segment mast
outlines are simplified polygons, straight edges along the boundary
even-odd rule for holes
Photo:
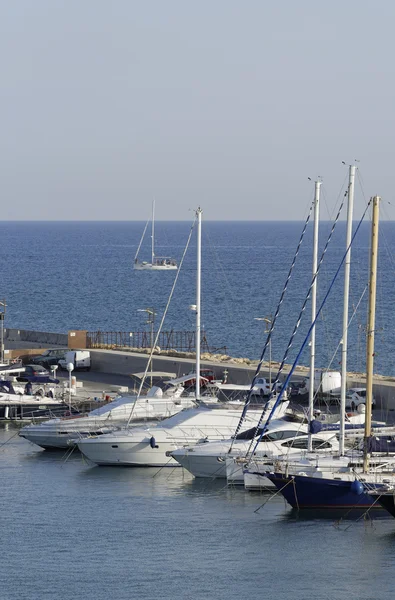
[[[318,247],[319,225],[319,206],[321,181],[317,180],[315,184],[314,211],[314,225],[313,248],[313,252],[312,271],[314,280],[311,292],[312,305],[311,306],[311,318],[313,324],[317,316],[316,315],[317,280],[316,276],[318,260]],[[308,409],[308,420],[310,424],[313,419],[314,389],[315,377],[315,324],[311,331],[310,360],[309,400]],[[308,442],[308,451],[312,451],[312,435],[309,427]]]
[[[197,235],[197,268],[196,291],[196,364],[196,376],[195,395],[195,399],[199,401],[200,393],[200,350],[201,328],[201,219],[202,211],[199,206],[196,212],[198,220]]]
[[[155,202],[155,198],[152,203],[152,228],[151,239],[152,243],[151,258],[151,263],[153,266],[154,262],[154,222]]]
[[[369,301],[367,331],[366,358],[366,403],[365,426],[363,471],[366,473],[369,465],[368,444],[369,437],[371,436],[371,422],[372,400],[373,378],[374,356],[374,347],[376,294],[377,263],[378,255],[378,236],[379,214],[379,203],[381,199],[378,195],[373,198],[373,206],[371,236],[370,271],[369,284]]]
[[[339,454],[344,456],[345,444],[345,433],[346,396],[347,374],[347,357],[348,335],[349,301],[349,288],[350,274],[351,252],[352,228],[354,193],[355,173],[356,169],[355,165],[349,165],[349,172],[348,199],[347,218],[346,241],[346,252],[344,274],[343,313],[342,343],[341,348],[341,384],[340,407],[340,422],[339,445]]]

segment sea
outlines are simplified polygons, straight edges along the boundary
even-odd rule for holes
[[[395,519],[387,514],[352,517],[346,513],[326,516],[293,512],[279,495],[273,497],[228,487],[224,481],[194,479],[181,468],[153,469],[90,466],[75,452],[71,455],[41,450],[16,435],[18,430],[9,425],[0,427],[1,512],[0,519],[2,549],[0,595],[1,600],[176,600],[230,600],[271,598],[279,600],[373,600],[393,600],[395,548]]]
[[[176,600],[232,600],[265,598],[303,600],[392,600],[394,593],[395,519],[386,514],[355,517],[348,514],[297,514],[277,495],[271,497],[225,486],[225,481],[196,480],[181,468],[146,469],[91,466],[77,453],[45,452],[18,436],[18,428],[6,423],[0,426],[0,455],[1,497],[0,526],[2,546],[0,600]],[[7,300],[6,326],[66,333],[70,328],[111,331],[133,331],[148,327],[140,310],[152,306],[161,318],[176,274],[133,271],[133,261],[144,224],[140,223],[0,223],[1,248],[0,257],[1,274],[0,297]],[[202,222],[202,319],[208,342],[214,349],[225,345],[230,355],[259,358],[265,339],[262,317],[273,316],[302,230],[303,223]],[[392,313],[395,224],[386,221],[381,226],[375,371],[392,375],[393,318]],[[362,225],[352,250],[350,367],[363,371],[368,267],[369,224]],[[275,360],[282,357],[311,281],[311,231],[309,227],[275,329],[272,351]],[[194,227],[164,327],[173,330],[194,329],[194,318],[189,306],[195,303],[196,257],[196,233]],[[341,327],[342,281],[338,276],[317,324],[318,364],[337,364]],[[157,254],[182,258],[191,229],[191,223],[157,223]],[[319,278],[319,301],[323,300],[344,255],[344,223],[339,224],[325,258]],[[310,316],[308,304],[289,357],[295,357],[304,341]],[[331,224],[323,223],[320,230],[322,248]],[[149,240],[141,249],[142,258],[149,258]],[[307,363],[306,352],[300,358]]]
[[[150,272],[133,270],[133,262],[145,223],[138,222],[0,222],[0,274],[0,296],[7,301],[6,327],[67,333],[71,329],[130,332],[149,330],[145,308],[154,308],[156,330],[162,318],[177,274],[177,279],[162,330],[169,331],[195,330],[195,316],[189,307],[196,303],[196,226],[191,222],[156,222],[155,253],[159,256],[170,256],[183,263],[180,272]],[[303,228],[303,222],[206,222],[202,221],[202,328],[210,350],[236,357],[259,359],[265,343],[267,326],[262,318],[270,319],[275,314]],[[337,225],[321,266],[318,279],[318,307],[331,289],[317,320],[316,335],[316,363],[318,367],[339,369],[342,325],[343,271],[339,268],[345,252],[345,223],[340,221]],[[380,235],[376,324],[375,373],[395,376],[393,353],[395,338],[393,308],[394,290],[395,222],[383,221],[380,226]],[[365,371],[365,356],[370,224],[363,221],[352,245],[348,370]],[[273,360],[282,361],[312,279],[312,224],[309,223],[273,332],[271,353]],[[302,349],[311,320],[311,308],[308,302],[286,361],[291,363]],[[332,224],[324,221],[320,226],[320,254],[326,244]],[[139,259],[150,260],[151,241],[147,233],[141,246]],[[298,363],[309,364],[309,347],[307,342]]]

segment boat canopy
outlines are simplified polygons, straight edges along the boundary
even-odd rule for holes
[[[146,372],[141,372],[133,374],[131,376],[139,379],[143,379],[145,375],[146,377],[169,378],[171,379],[176,377],[176,373],[167,372],[159,371],[151,371],[151,372],[144,373]]]
[[[176,379],[172,379],[168,381],[165,382],[173,385],[177,385],[196,379],[196,373],[190,373],[188,374],[183,376]],[[207,378],[200,376],[200,381],[209,381]]]

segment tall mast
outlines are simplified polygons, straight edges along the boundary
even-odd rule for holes
[[[152,240],[152,258],[151,263],[153,266],[154,262],[154,220],[155,204],[155,200],[153,200],[152,205],[152,232],[151,236]]]
[[[314,280],[311,292],[311,315],[312,323],[314,323],[316,316],[317,281],[316,276],[318,260],[318,248],[319,226],[319,205],[321,181],[317,180],[315,184],[314,211],[314,225],[313,248],[312,272]],[[310,360],[309,398],[308,411],[308,418],[310,424],[313,419],[314,389],[315,377],[315,324],[311,331]],[[308,450],[312,452],[312,436],[309,428],[308,441]]]
[[[196,364],[196,374],[195,397],[197,401],[200,396],[200,351],[201,329],[201,219],[202,211],[199,206],[196,212],[197,212],[198,221],[197,234],[197,268],[196,291]]]
[[[351,252],[352,228],[354,193],[355,173],[356,169],[355,165],[349,165],[349,172],[348,199],[347,218],[346,241],[346,252],[344,274],[343,312],[342,344],[341,347],[341,384],[340,407],[340,422],[339,445],[339,451],[340,455],[344,455],[345,445],[345,434],[346,395],[347,375],[347,357],[348,335],[349,305],[349,288],[350,274]]]
[[[366,403],[365,426],[364,449],[364,460],[363,469],[365,473],[369,467],[368,444],[368,440],[371,435],[371,421],[372,401],[373,379],[374,355],[375,314],[376,304],[376,288],[377,270],[378,248],[379,203],[381,199],[378,195],[373,198],[373,206],[371,236],[370,270],[369,287],[369,301],[367,331],[366,358]]]

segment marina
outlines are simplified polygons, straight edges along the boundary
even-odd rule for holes
[[[394,5],[385,0],[378,6],[364,2],[285,2],[217,0],[212,3],[174,2],[17,0],[3,5],[1,25],[3,68],[0,83],[2,114],[0,244],[0,518],[2,547],[0,600],[259,600],[392,600],[394,595],[395,523],[395,205],[393,198]]]

